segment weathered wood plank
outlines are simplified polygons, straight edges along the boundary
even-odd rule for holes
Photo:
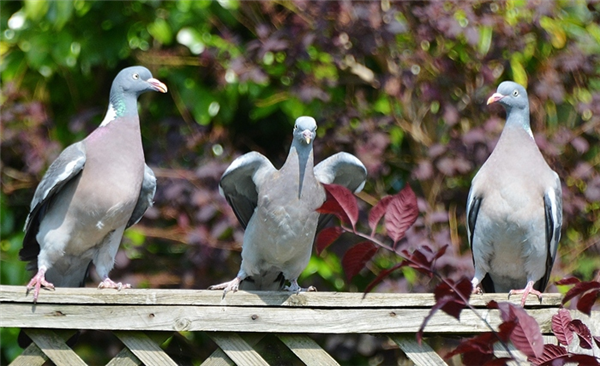
[[[236,365],[227,355],[221,348],[217,348],[200,366],[231,366]],[[245,342],[252,347],[258,343],[264,336],[263,334],[251,333],[242,333],[240,335]]]
[[[222,349],[218,348],[199,366],[234,366],[235,364],[227,355]]]
[[[270,366],[246,341],[244,341],[237,333],[210,333],[208,334],[236,365],[241,366],[249,365],[250,366]]]
[[[393,334],[389,336],[403,351],[409,359],[413,361],[416,366],[447,366],[444,360],[424,341],[420,344],[417,342],[415,334]]]
[[[48,358],[38,346],[33,342],[28,346],[26,347],[20,355],[11,362],[10,366],[40,366],[44,364],[48,359]],[[77,331],[73,330],[59,330],[54,332],[57,336],[65,342]]]
[[[16,358],[11,362],[9,366],[41,366],[49,359],[40,349],[34,342],[31,345],[24,349],[22,353]]]
[[[31,313],[31,306],[27,304],[5,303],[0,306],[0,326],[4,327],[73,329],[71,328],[106,330],[199,331],[215,331],[236,332],[242,329],[247,332],[274,333],[327,333],[331,334],[352,333],[413,333],[417,332],[424,317],[428,315],[429,309],[327,309],[296,308],[232,307],[157,306],[153,305],[133,306],[84,305],[38,304],[35,311]],[[488,329],[482,321],[471,311],[463,311],[460,321],[441,312],[436,313],[425,329],[425,333],[477,333]],[[556,313],[556,309],[531,309],[527,312],[536,319],[544,333],[550,333],[551,317]],[[496,328],[500,322],[497,310],[481,309],[477,311]]]
[[[339,363],[324,350],[312,339],[305,335],[293,334],[280,334],[276,336],[299,358],[299,359],[307,365],[334,366],[339,366]]]
[[[222,291],[161,289],[125,289],[120,291],[92,288],[58,288],[54,291],[43,291],[38,300],[38,304],[104,304],[139,305],[143,304],[154,305],[232,306],[266,306],[289,307],[354,308],[375,307],[379,308],[424,307],[429,308],[435,304],[433,294],[410,294],[370,293],[363,299],[363,293],[319,292],[306,292],[298,294],[285,292],[273,292],[257,291],[253,292],[239,291],[235,293],[230,293],[222,300]],[[33,304],[31,295],[25,297],[25,286],[16,286],[0,285],[0,303],[10,303],[15,302]],[[544,295],[541,305],[536,297],[531,295],[527,302],[527,307],[557,307],[560,303],[562,298],[560,294],[549,293]],[[484,307],[490,300],[503,301],[508,301],[508,294],[484,294],[472,296],[470,303],[478,307]],[[510,301],[516,304],[520,303],[520,299],[514,296]]]
[[[105,365],[108,366],[139,366],[143,364],[128,348],[124,348],[114,357]]]
[[[136,332],[114,331],[114,333],[137,358],[146,366],[155,366],[168,365],[177,366],[177,364],[155,343],[143,332]]]
[[[66,345],[64,340],[49,329],[26,329],[25,332],[38,346],[43,353],[45,353],[52,362],[57,365],[74,366],[86,366],[86,364],[70,347]]]
[[[114,357],[109,362],[106,366],[138,366],[143,364],[136,355],[130,351],[126,346]],[[152,332],[146,334],[152,341],[158,344],[161,344],[168,338],[173,334],[169,332]]]

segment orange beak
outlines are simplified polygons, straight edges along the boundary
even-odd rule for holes
[[[497,102],[503,98],[505,96],[499,93],[495,93],[489,97],[487,101],[487,105]]]

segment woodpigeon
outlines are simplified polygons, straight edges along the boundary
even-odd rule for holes
[[[310,117],[299,117],[295,123],[291,147],[287,159],[278,171],[267,158],[258,152],[251,152],[235,159],[221,177],[220,192],[228,201],[245,231],[242,248],[242,264],[236,277],[231,281],[208,287],[212,289],[224,289],[224,295],[229,291],[246,290],[278,290],[299,291],[304,290],[297,283],[298,277],[307,265],[311,255],[313,242],[319,223],[327,219],[326,215],[320,215],[316,210],[325,202],[326,194],[322,184],[340,184],[355,192],[362,191],[368,171],[359,159],[349,153],[339,152],[314,167],[313,147],[317,126],[316,121]],[[286,280],[291,284],[286,286]]]
[[[530,293],[537,295],[540,300],[548,282],[560,238],[562,222],[562,202],[561,183],[557,174],[547,164],[537,146],[530,127],[528,95],[524,87],[514,82],[506,81],[500,84],[496,92],[488,99],[487,104],[499,102],[506,110],[507,116],[506,123],[498,142],[492,153],[473,179],[467,202],[467,220],[468,238],[471,245],[475,271],[472,281],[474,292],[480,292],[479,285],[487,292],[508,292],[512,294],[522,294],[522,306]]]
[[[19,254],[21,259],[29,262],[28,269],[37,272],[27,286],[27,291],[34,290],[33,298],[36,303],[41,286],[51,289],[55,286],[72,287],[82,286],[92,261],[102,280],[98,288],[114,288],[131,287],[127,284],[115,283],[109,277],[124,230],[139,221],[148,207],[152,205],[156,184],[154,173],[145,163],[142,145],[137,104],[138,96],[147,91],[167,92],[167,86],[153,77],[148,69],[137,66],[123,69],[114,79],[110,92],[110,101],[106,115],[100,126],[83,140],[67,147],[51,165],[36,189],[25,225],[23,247]]]

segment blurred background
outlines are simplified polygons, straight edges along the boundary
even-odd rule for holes
[[[384,1],[34,1],[1,2],[1,60],[1,278],[1,284],[26,285],[31,275],[17,256],[23,240],[22,229],[35,188],[52,160],[68,145],[83,138],[99,125],[106,111],[111,82],[120,69],[137,64],[146,66],[169,87],[169,94],[146,93],[139,99],[145,157],[159,178],[155,204],[140,223],[126,231],[111,278],[142,288],[203,289],[234,277],[239,268],[243,231],[217,187],[220,176],[234,158],[253,149],[268,156],[278,168],[287,156],[294,120],[301,115],[313,116],[319,124],[315,153],[317,162],[340,150],[353,153],[365,163],[370,175],[359,200],[364,231],[368,209],[382,197],[410,184],[419,199],[420,218],[399,245],[404,248],[451,246],[437,267],[450,278],[474,274],[465,228],[465,204],[472,177],[493,149],[505,121],[502,107],[484,105],[501,81],[512,79],[528,87],[532,128],[541,151],[563,181],[564,231],[550,283],[569,274],[590,281],[599,269],[600,189],[600,1],[546,1],[542,0],[401,2]],[[353,281],[347,281],[341,267],[341,257],[355,239],[344,236],[319,256],[314,255],[299,281],[303,288],[313,284],[321,291],[362,291],[379,272],[400,260],[395,254],[381,250]],[[336,359],[349,364],[390,364],[401,352],[377,337],[353,335],[315,337]],[[185,364],[196,363],[216,347],[205,334],[183,333],[171,338],[165,346]],[[85,331],[79,346],[77,352],[91,364],[104,364],[108,354],[119,352],[119,342],[109,334]],[[431,292],[436,283],[407,268],[394,274],[374,290],[384,292]],[[18,329],[2,328],[2,365],[22,352],[15,342]],[[87,285],[95,287],[100,280],[93,271]],[[452,344],[440,340],[440,349]],[[547,291],[558,291],[552,284]]]

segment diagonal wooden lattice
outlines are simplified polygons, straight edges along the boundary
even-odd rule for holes
[[[0,326],[24,328],[34,343],[26,349],[11,365],[40,365],[49,360],[58,365],[85,365],[85,362],[64,342],[78,329],[112,331],[125,346],[107,365],[176,365],[175,361],[161,348],[161,344],[178,331],[205,332],[218,347],[201,365],[268,365],[267,360],[254,348],[266,334],[274,336],[304,364],[338,365],[337,361],[306,334],[347,334],[356,333],[386,335],[417,365],[445,365],[443,360],[427,343],[417,344],[415,334],[434,302],[433,294],[370,294],[363,298],[362,294],[317,292],[294,294],[279,292],[240,292],[229,294],[223,300],[221,291],[128,289],[120,292],[86,288],[70,289],[62,288],[41,294],[38,304],[34,306],[22,286],[0,286]],[[459,321],[440,312],[431,319],[425,331],[429,333],[445,335],[481,333],[489,330],[471,311],[464,311]],[[530,314],[536,318],[544,333],[550,333],[551,318],[560,304],[560,294],[545,294],[542,305],[533,296],[528,304]],[[474,296],[472,303],[493,327],[497,327],[500,322],[498,312],[483,308],[490,299],[506,299],[503,294]],[[591,321],[600,323],[599,314],[595,313]]]

